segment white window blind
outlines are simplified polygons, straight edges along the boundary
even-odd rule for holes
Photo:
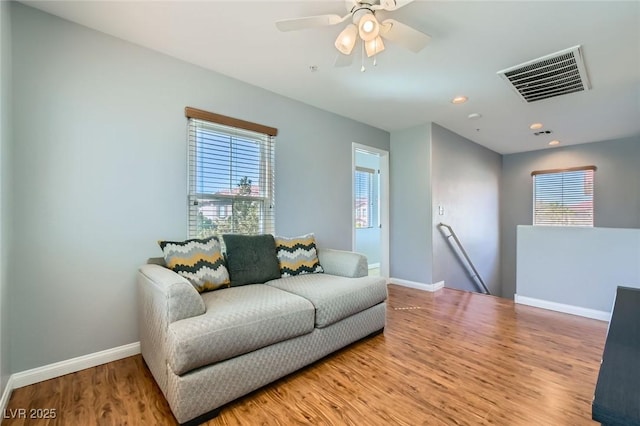
[[[275,135],[258,132],[214,122],[191,116],[187,108],[189,145],[188,160],[189,184],[188,192],[189,212],[188,231],[190,239],[232,233],[243,234],[275,233],[274,184],[274,173]],[[221,116],[211,114],[214,119]],[[246,122],[238,121],[241,125]]]
[[[356,167],[355,174],[355,195],[354,199],[355,205],[355,228],[366,228],[373,227],[373,215],[374,211],[373,207],[374,199],[374,178],[375,170],[361,167]]]
[[[533,224],[551,226],[594,226],[594,182],[595,166],[585,166],[568,169],[559,170],[533,171],[533,195],[534,199]]]

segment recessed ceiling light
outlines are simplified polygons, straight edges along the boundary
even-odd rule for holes
[[[459,96],[455,97],[450,101],[454,104],[460,104],[464,103],[469,99],[465,96]]]
[[[479,119],[483,116],[479,113],[472,113],[468,115],[469,120],[470,119]]]
[[[534,123],[529,126],[529,128],[532,130],[537,130],[542,128],[543,126],[543,124],[541,123]]]
[[[561,142],[557,140],[553,140],[549,142],[548,145],[553,146],[559,145],[560,143]]]

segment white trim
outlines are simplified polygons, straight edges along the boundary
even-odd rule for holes
[[[425,291],[434,292],[444,287],[444,281],[440,281],[436,283],[432,284],[426,284],[407,280],[395,278],[390,278],[388,284],[396,284],[402,286],[416,289]]]
[[[538,299],[522,296],[515,294],[514,299],[515,303],[565,313],[584,317],[608,322],[610,321],[611,313],[609,312],[590,309],[577,306],[564,304]]]
[[[12,392],[15,387],[13,383],[14,382],[13,378],[13,374],[9,378],[5,387],[2,394],[2,398],[0,400],[0,409],[2,413],[6,413],[6,408],[10,399]]]
[[[12,389],[18,388],[79,371],[135,355],[140,353],[140,342],[135,342],[130,344],[78,357],[20,372],[11,375],[9,382],[13,380]]]

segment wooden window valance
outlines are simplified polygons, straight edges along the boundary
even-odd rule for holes
[[[277,136],[278,130],[279,129],[271,127],[239,119],[218,114],[190,107],[185,107],[185,115],[187,118],[191,118],[204,120],[218,124],[242,129],[264,134],[271,136]]]
[[[583,166],[567,168],[559,169],[540,170],[531,172],[531,176],[533,176],[541,174],[546,174],[566,172],[576,171],[591,170],[596,171],[597,167],[594,165],[590,165],[586,166]]]

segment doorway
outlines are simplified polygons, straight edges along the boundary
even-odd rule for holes
[[[364,145],[353,143],[352,156],[353,169],[352,190],[352,199],[353,229],[352,246],[353,250],[367,256],[370,274],[389,278],[389,156],[389,152]]]

